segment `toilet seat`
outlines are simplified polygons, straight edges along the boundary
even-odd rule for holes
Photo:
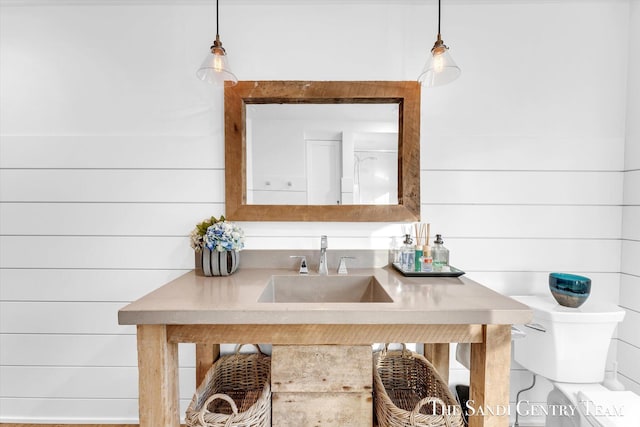
[[[640,423],[640,413],[638,409],[640,405],[640,396],[630,391],[612,391],[599,384],[553,383],[556,388],[568,398],[577,410],[584,421],[582,425],[597,427],[638,427]]]

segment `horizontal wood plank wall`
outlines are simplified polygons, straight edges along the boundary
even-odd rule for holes
[[[640,368],[637,362],[640,358],[640,263],[640,224],[637,219],[640,214],[640,171],[640,159],[636,164],[637,170],[625,172],[625,198],[622,249],[622,258],[621,267],[622,273],[620,293],[620,304],[626,311],[625,319],[619,328],[618,363],[619,379],[630,389],[640,394]]]
[[[627,125],[625,155],[624,192],[622,247],[620,303],[626,311],[625,319],[619,329],[618,362],[619,379],[629,388],[640,394],[640,368],[637,363],[640,358],[640,201],[640,124],[636,118],[640,116],[640,77],[636,74],[640,73],[640,29],[636,27],[640,24],[640,3],[631,1],[631,11],[630,16],[631,30],[629,52],[629,97],[627,105]]]
[[[3,67],[0,144],[0,421],[38,423],[137,423],[137,386],[135,328],[117,326],[117,309],[194,267],[187,236],[195,223],[208,216],[224,214],[224,161],[221,93],[207,91],[193,74],[210,41],[213,7],[203,2],[164,1],[123,4],[89,1],[81,9],[71,1],[3,2],[0,43]],[[626,71],[626,43],[609,44],[609,40],[627,40],[628,2],[558,2],[512,4],[464,2],[450,5],[457,57],[465,71],[455,84],[423,92],[421,154],[422,218],[444,237],[453,265],[466,269],[468,276],[506,294],[546,293],[548,271],[561,270],[586,274],[594,279],[593,298],[617,302],[621,252],[624,258],[622,288],[629,312],[640,312],[640,274],[632,261],[638,257],[640,202],[628,196],[622,208],[623,169],[628,191],[638,193],[638,164],[623,167],[626,84],[610,77]],[[374,0],[346,5],[290,2],[273,15],[271,1],[225,5],[225,40],[240,79],[414,80],[434,30],[424,26],[424,17],[436,14],[436,5],[417,5],[415,1],[395,2],[393,7]],[[385,223],[244,223],[248,249],[317,249],[321,233],[329,236],[329,250],[387,248],[400,225]],[[633,385],[640,379],[631,362],[640,357],[636,326],[621,330],[620,371]],[[181,411],[185,410],[195,386],[194,346],[180,345]],[[532,47],[522,62],[501,64],[483,54],[487,41],[500,37],[504,49],[520,51],[522,44]],[[577,46],[587,40],[593,51],[608,50],[613,60],[601,68],[577,49],[549,53],[548,43]],[[281,40],[284,64],[263,60],[264,50],[253,34],[269,34]],[[372,64],[382,46],[369,41],[382,30],[393,61]],[[541,82],[533,64],[561,64],[553,79]],[[451,346],[451,382],[468,382],[468,372],[457,363]],[[514,365],[511,396],[531,379],[529,373]],[[550,26],[537,45],[530,43],[542,20]],[[44,80],[35,75],[41,63],[53,64]],[[502,66],[514,71],[508,79],[493,73]],[[530,400],[543,400],[547,393],[544,383]],[[620,232],[624,215],[626,240],[620,247]],[[335,60],[318,64],[317,53]],[[609,28],[607,40],[594,29]],[[609,85],[593,86],[594,81],[609,81]],[[333,22],[328,36],[325,22]]]

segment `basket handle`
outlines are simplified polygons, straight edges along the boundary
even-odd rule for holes
[[[239,355],[240,353],[241,348],[246,345],[250,345],[254,346],[257,350],[258,353],[262,355],[265,355],[262,351],[258,344],[253,344],[245,343],[243,344],[237,344],[235,348],[235,355]]]
[[[413,410],[410,414],[410,426],[416,426],[416,417],[419,413],[420,409],[424,406],[430,403],[440,405],[443,409],[443,418],[445,422],[447,427],[452,427],[449,419],[444,411],[446,410],[446,406],[445,402],[441,399],[436,397],[426,397],[419,401],[416,405]]]
[[[204,419],[204,416],[208,413],[212,413],[208,409],[209,404],[213,401],[217,399],[221,399],[226,401],[230,404],[232,411],[233,415],[238,415],[238,410],[237,406],[233,400],[227,394],[216,393],[209,397],[205,402],[202,408],[198,414],[198,419],[203,427],[208,425]],[[231,416],[228,421],[232,421]]]
[[[411,352],[407,350],[406,343],[400,343],[402,347],[402,352],[403,356],[410,356],[411,354]],[[388,346],[389,348],[390,343],[385,343],[383,347],[383,354],[385,354],[389,351]]]

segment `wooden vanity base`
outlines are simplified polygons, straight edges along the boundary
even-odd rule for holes
[[[272,351],[272,369],[271,373],[272,393],[272,427],[325,426],[337,426],[369,427],[373,424],[372,407],[372,357],[371,346],[312,345],[306,346],[286,346],[274,345]]]
[[[373,423],[373,409],[372,394],[368,393],[275,393],[272,397],[272,427],[328,426],[342,427],[346,426],[363,427],[371,427]]]
[[[428,356],[442,375],[448,373],[448,342],[472,342],[471,379],[471,398],[476,408],[498,411],[509,404],[510,325],[242,325],[142,325],[137,326],[138,342],[140,427],[178,427],[180,418],[178,407],[178,368],[177,345],[182,342],[196,342],[198,376],[217,356],[220,342],[274,342],[275,378],[273,408],[274,426],[303,425],[361,425],[372,426],[373,403],[371,399],[371,383],[344,386],[358,389],[353,392],[332,388],[313,391],[318,382],[302,382],[303,392],[294,391],[279,378],[283,368],[294,372],[289,357],[310,357],[308,352],[321,347],[332,347],[327,356],[334,374],[345,377],[338,367],[339,357],[348,357],[352,365],[359,351],[368,353],[370,367],[370,344],[377,342],[421,342],[429,344],[426,348]],[[509,416],[485,414],[470,417],[470,427],[508,427]],[[361,421],[357,422],[330,419],[329,415],[337,410],[346,416],[351,413]],[[297,417],[315,418],[320,424],[301,422],[287,423]],[[356,353],[339,356],[340,348],[355,348]],[[290,352],[283,362],[278,362],[278,352]]]

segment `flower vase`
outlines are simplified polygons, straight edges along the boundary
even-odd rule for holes
[[[212,251],[205,246],[200,252],[196,252],[196,266],[201,268],[202,273],[206,276],[227,276],[233,274],[237,269],[239,265],[239,251]]]

